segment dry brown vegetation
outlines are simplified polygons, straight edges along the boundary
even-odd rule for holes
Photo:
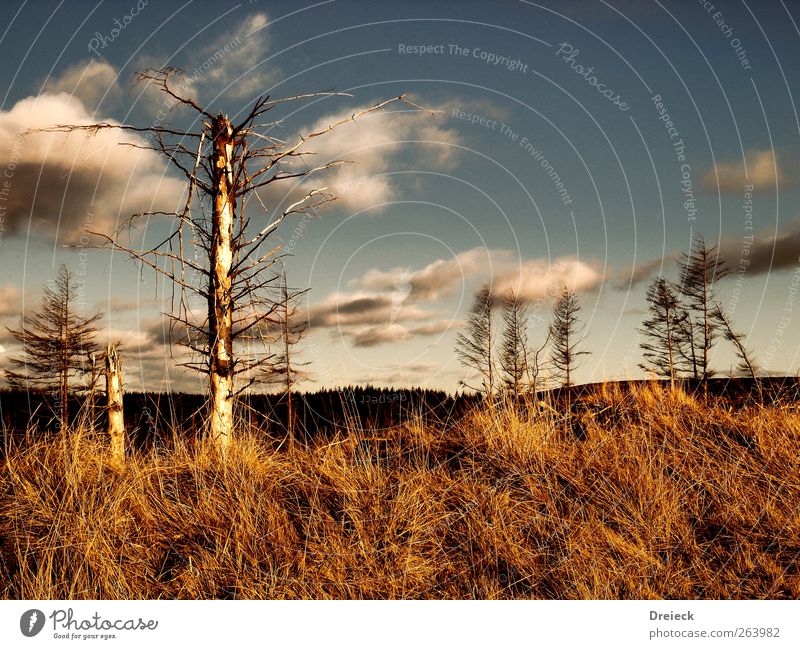
[[[113,467],[104,440],[78,434],[13,450],[3,466],[0,517],[2,595],[7,598],[757,598],[798,598],[800,592],[800,415],[791,407],[748,406],[735,410],[651,385],[624,392],[609,386],[593,395],[594,416],[585,419],[580,439],[553,416],[522,417],[509,409],[476,413],[444,432],[412,424],[384,433],[358,431],[289,451],[261,435],[240,433],[225,463],[207,442],[176,443],[168,452],[133,454],[122,471]]]

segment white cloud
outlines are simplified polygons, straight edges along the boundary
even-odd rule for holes
[[[315,178],[310,178],[304,185],[305,190],[325,185],[337,198],[337,204],[353,211],[374,208],[397,197],[396,183],[384,174],[403,169],[433,168],[439,171],[451,168],[457,160],[458,149],[453,146],[461,141],[455,130],[443,127],[447,115],[416,111],[388,110],[363,115],[355,121],[343,124],[332,131],[311,141],[304,150],[315,153],[304,158],[304,163],[312,168],[337,160],[346,160],[347,164],[340,165]],[[329,115],[318,120],[310,127],[301,131],[304,135],[321,130],[349,115],[368,109],[370,105],[362,105],[347,111]]]
[[[387,343],[403,342],[419,336],[430,336],[443,333],[455,326],[455,322],[448,320],[437,320],[422,325],[410,327],[399,324],[395,322],[388,325],[382,324],[359,328],[346,328],[342,330],[342,334],[349,337],[353,345],[357,347],[370,347]]]
[[[544,259],[522,261],[516,268],[502,271],[491,284],[492,292],[498,297],[502,297],[513,291],[520,299],[531,302],[554,297],[564,287],[579,292],[591,290],[597,287],[602,280],[602,275],[591,265],[571,256],[563,256],[552,261]]]
[[[188,49],[188,55],[178,63],[178,69],[170,77],[170,87],[180,96],[194,99],[201,105],[207,105],[213,113],[215,100],[221,96],[248,101],[269,92],[270,88],[280,76],[280,69],[272,61],[267,65],[257,65],[265,60],[269,48],[268,19],[266,13],[260,12],[242,18],[232,27],[219,34],[216,39],[204,46],[205,39]],[[178,102],[164,93],[156,82],[146,81],[140,86],[142,104],[161,124],[167,120],[171,111],[178,106]],[[135,63],[135,69],[140,71],[157,70],[164,66],[168,54],[148,52],[140,56]]]
[[[366,327],[358,330],[351,333],[351,339],[354,346],[359,347],[371,347],[386,343],[401,342],[408,340],[412,335],[410,331],[404,326],[395,323],[387,326],[381,325]]]
[[[649,279],[656,270],[662,270],[666,267],[671,267],[671,261],[666,258],[655,258],[642,262],[638,262],[625,267],[615,274],[612,280],[613,286],[618,289],[626,289],[634,287]]]
[[[720,192],[742,194],[746,185],[754,185],[754,191],[775,191],[776,187],[780,189],[786,189],[797,186],[800,179],[795,165],[790,165],[769,148],[765,150],[752,150],[747,153],[745,161],[739,160],[719,162],[704,175],[702,181],[703,188],[709,192],[716,192],[718,183]]]
[[[391,295],[383,293],[356,292],[352,293],[333,293],[322,302],[310,307],[308,314],[308,322],[311,327],[338,327],[360,325],[383,325],[405,321],[419,321],[428,318],[429,314],[415,307],[402,304]]]
[[[387,270],[372,268],[349,284],[358,290],[347,293],[335,293],[310,308],[308,316],[311,327],[330,328],[334,333],[347,338],[357,347],[368,347],[388,343],[405,342],[417,337],[442,334],[461,324],[455,319],[442,319],[434,312],[422,309],[419,305],[432,304],[478,284],[489,283],[496,298],[503,298],[511,289],[523,300],[532,302],[552,298],[565,286],[578,292],[592,290],[600,284],[603,275],[592,265],[567,255],[551,261],[544,259],[518,260],[511,250],[474,248],[447,259],[438,259],[418,270],[398,267]]]
[[[164,175],[165,161],[155,152],[122,145],[123,141],[143,145],[147,142],[137,135],[114,129],[104,129],[91,136],[81,133],[25,133],[30,129],[41,129],[59,124],[86,125],[103,120],[91,116],[78,99],[65,93],[45,94],[20,100],[8,111],[0,111],[0,138],[7,144],[0,153],[0,166],[5,167],[8,180],[5,224],[11,235],[29,227],[36,236],[52,236],[58,231],[61,241],[76,242],[85,228],[109,232],[120,220],[140,211],[176,210],[185,185],[173,177]]]
[[[724,236],[719,244],[719,260],[724,262],[730,271],[737,272],[743,256],[746,256],[746,271],[749,276],[797,268],[800,252],[800,220],[795,220],[783,226],[778,232],[771,228],[764,228],[753,233],[753,240],[748,242],[745,254],[741,236]],[[635,286],[651,277],[657,269],[663,269],[668,273],[676,274],[676,262],[680,257],[681,251],[671,251],[662,258],[658,257],[626,268],[616,274],[614,281],[615,288],[624,289]]]
[[[405,268],[394,268],[388,271],[371,269],[354,282],[366,290],[407,294],[404,303],[428,302],[456,294],[469,280],[477,280],[490,285],[496,297],[501,297],[512,289],[521,299],[531,301],[552,297],[564,286],[580,292],[593,289],[602,281],[602,276],[592,263],[583,262],[572,256],[564,256],[551,260],[543,259],[519,260],[510,249],[488,249],[477,247],[458,254],[450,259],[439,259],[416,271]]]
[[[108,62],[93,60],[79,62],[69,67],[59,76],[48,80],[45,86],[45,91],[51,94],[66,93],[77,98],[91,111],[95,111],[102,101],[116,100],[120,91],[117,81],[118,71]]]
[[[266,28],[269,19],[265,13],[259,12],[250,15],[229,30],[223,33],[210,45],[196,50],[187,66],[185,87],[190,94],[215,94],[224,91],[226,96],[236,98],[252,98],[266,93],[271,82],[277,78],[279,72],[273,63],[268,66],[258,66],[266,58],[269,42]]]
[[[477,247],[460,253],[449,259],[439,259],[415,271],[405,268],[396,268],[386,271],[371,269],[355,282],[365,290],[405,292],[404,302],[430,301],[452,295],[469,279],[478,276],[483,276],[489,279],[493,274],[508,268],[513,264],[514,255],[508,250]]]

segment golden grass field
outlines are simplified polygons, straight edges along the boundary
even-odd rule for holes
[[[445,432],[411,424],[380,434],[358,430],[291,450],[255,431],[242,432],[224,463],[204,441],[177,443],[168,451],[131,454],[123,470],[110,465],[103,438],[80,433],[11,450],[3,466],[0,499],[1,596],[33,599],[126,598],[800,598],[800,416],[794,407],[749,405],[737,409],[651,384],[625,391],[608,385],[594,394],[596,416],[586,418],[581,440],[552,413],[524,418],[508,408],[476,412]]]

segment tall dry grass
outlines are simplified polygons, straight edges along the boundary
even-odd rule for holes
[[[412,424],[387,432],[358,431],[290,452],[271,441],[241,434],[224,463],[205,443],[177,443],[169,452],[132,455],[123,471],[114,468],[102,443],[82,434],[14,450],[2,468],[0,519],[2,595],[7,598],[694,598],[797,598],[800,592],[800,416],[792,410],[754,406],[735,411],[653,386],[625,392],[608,387],[592,396],[592,414],[581,418],[580,438],[555,415],[524,416],[507,409],[476,413],[445,432]]]

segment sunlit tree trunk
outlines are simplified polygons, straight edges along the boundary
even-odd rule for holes
[[[123,387],[121,366],[117,350],[115,345],[107,345],[105,360],[106,393],[107,405],[107,430],[110,442],[110,450],[112,462],[123,465],[125,457],[125,438],[123,400]]]
[[[211,241],[211,284],[208,296],[210,358],[211,436],[222,452],[226,451],[231,441],[233,425],[233,359],[232,332],[234,307],[231,288],[231,269],[233,261],[233,241],[234,199],[230,194],[232,182],[233,128],[228,119],[220,114],[213,123],[214,143],[213,157],[214,187]]]

